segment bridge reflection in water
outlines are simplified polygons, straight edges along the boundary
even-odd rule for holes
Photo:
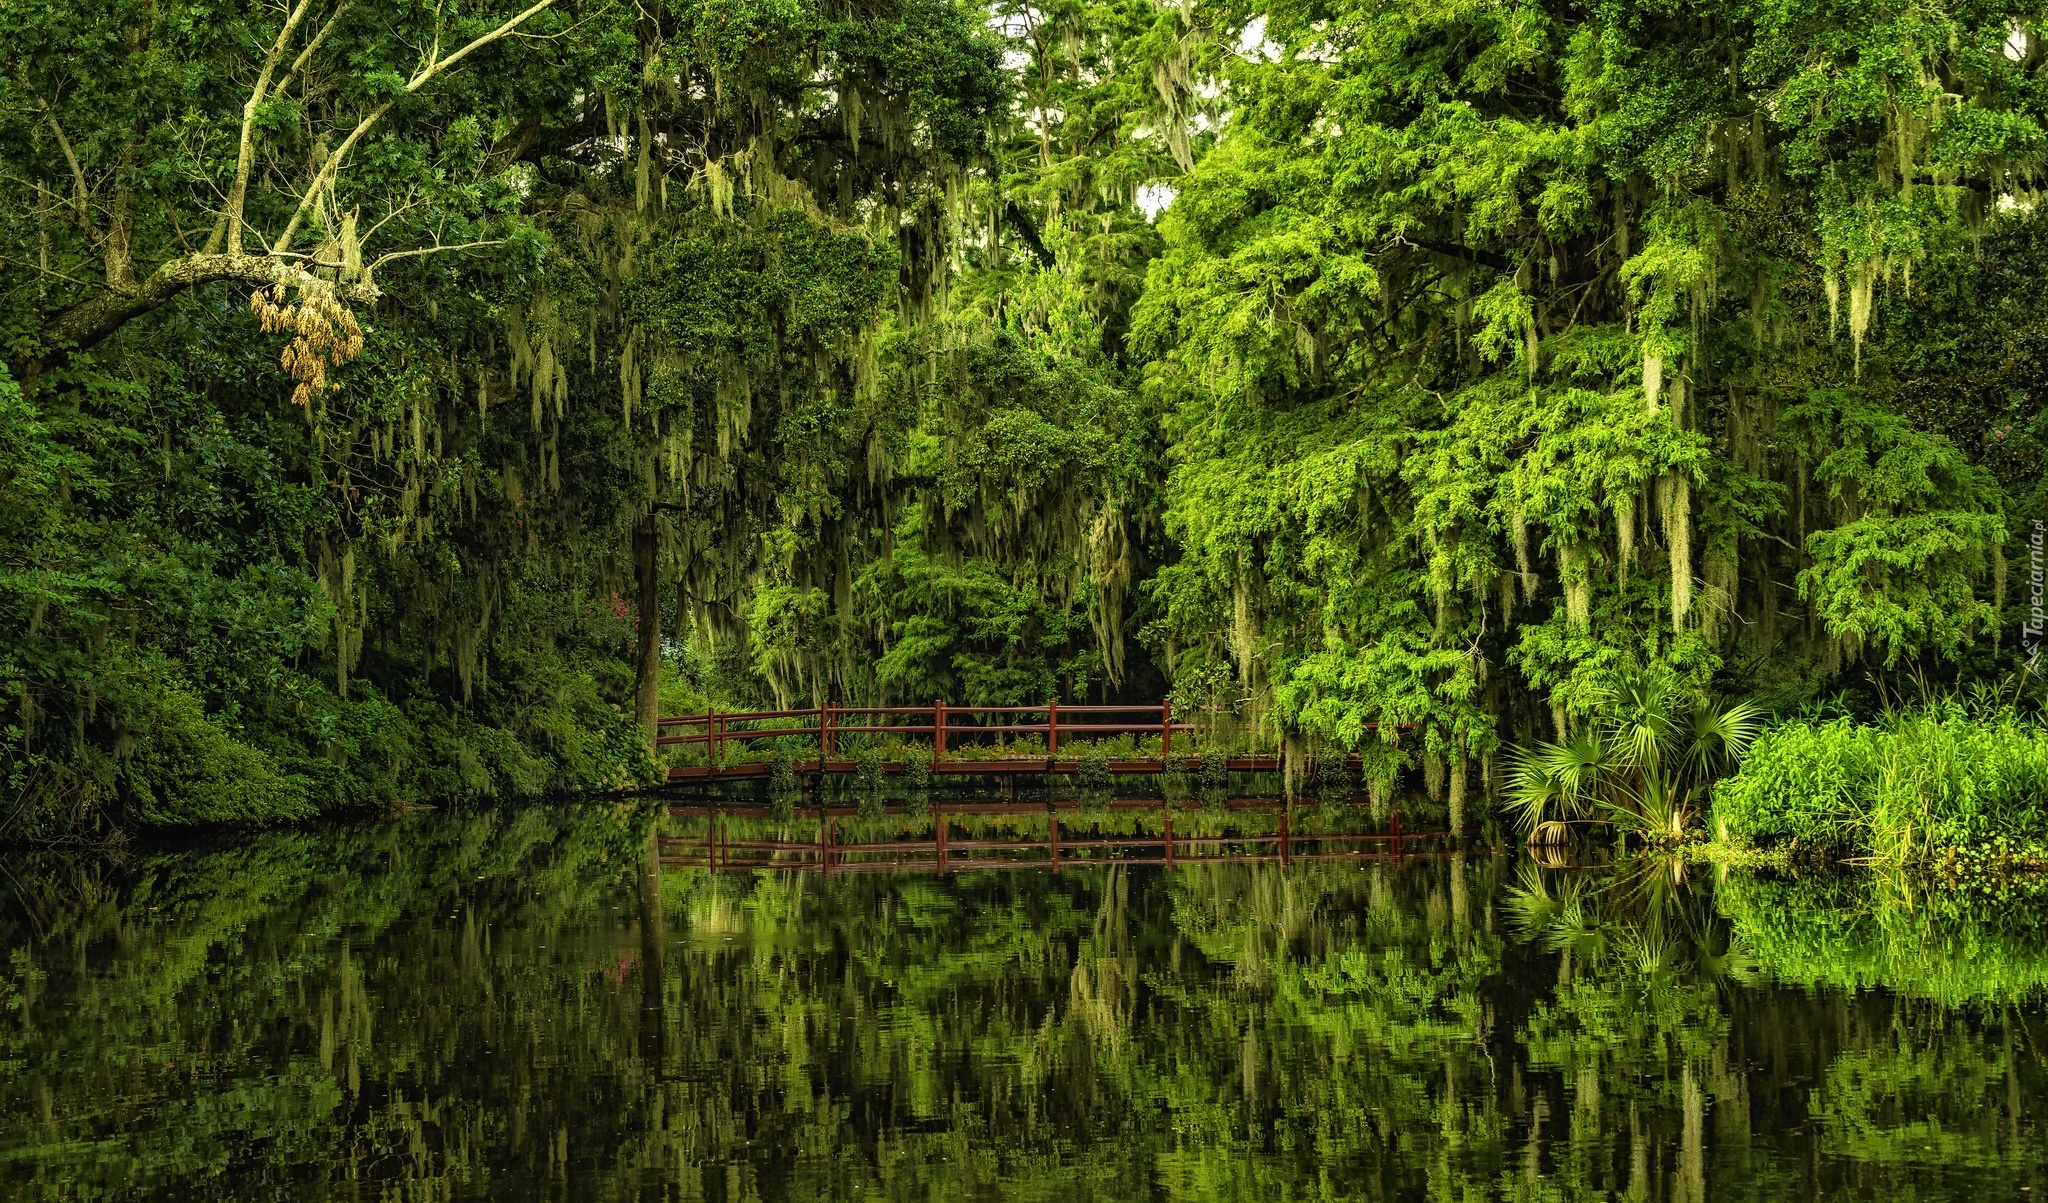
[[[1137,798],[1087,804],[1071,801],[1005,802],[958,799],[864,814],[855,807],[813,807],[781,820],[759,805],[673,804],[659,844],[663,866],[728,870],[788,870],[814,872],[905,871],[957,872],[984,869],[1052,869],[1109,864],[1175,866],[1226,863],[1404,859],[1448,854],[1458,843],[1447,830],[1403,830],[1398,810],[1380,824],[1358,808],[1290,805],[1273,798],[1242,798],[1200,807],[1169,808],[1156,799]]]

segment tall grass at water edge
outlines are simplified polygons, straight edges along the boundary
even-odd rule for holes
[[[1786,845],[1894,863],[1985,857],[2048,865],[2048,729],[2010,708],[1972,708],[1952,699],[1891,713],[1872,725],[1846,719],[1793,721],[1766,731],[1752,744],[1739,772],[1718,785],[1713,810],[1718,834],[1727,839],[1761,845]]]

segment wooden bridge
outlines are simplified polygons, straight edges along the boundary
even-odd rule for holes
[[[1055,700],[1040,706],[956,706],[937,700],[927,707],[865,707],[826,705],[814,708],[776,711],[718,712],[659,719],[658,746],[699,745],[707,749],[707,764],[671,767],[670,780],[765,776],[770,766],[757,761],[728,763],[729,757],[753,741],[799,736],[815,742],[816,754],[794,762],[798,772],[806,775],[855,773],[858,762],[841,754],[840,740],[848,736],[895,736],[933,748],[932,773],[951,775],[1076,773],[1082,764],[1072,751],[1075,741],[1126,735],[1158,738],[1160,754],[1115,759],[1107,764],[1111,773],[1159,773],[1172,767],[1199,768],[1198,758],[1172,754],[1175,733],[1193,731],[1193,725],[1173,721],[1170,701],[1148,705],[1063,705]],[[1273,771],[1282,767],[1279,755],[1231,757],[1228,767],[1238,771]],[[1022,756],[999,751],[1003,741],[1042,736],[1046,754]],[[901,772],[899,760],[884,762],[884,772]],[[1063,739],[1070,751],[1061,757]]]

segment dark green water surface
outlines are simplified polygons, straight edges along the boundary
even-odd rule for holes
[[[1322,815],[1295,816],[1289,859],[1186,861],[1233,847],[1184,845],[1174,866],[1089,863],[1071,840],[1157,830],[1158,813],[1062,815],[1063,866],[911,868],[719,870],[661,861],[642,812],[588,806],[247,836],[230,845],[104,859],[42,855],[0,861],[0,1196],[30,1199],[1111,1199],[1715,1199],[1995,1200],[2048,1198],[2048,903],[2024,882],[1991,899],[1844,875],[1780,879],[1658,862],[1544,870],[1506,846],[1388,859],[1308,859]],[[952,840],[1050,836],[1042,814],[953,819]],[[725,820],[722,839],[817,839],[818,820]],[[1272,833],[1274,815],[1174,816],[1180,835]],[[931,835],[929,821],[847,819],[837,844]],[[706,836],[710,819],[665,818],[669,834]]]

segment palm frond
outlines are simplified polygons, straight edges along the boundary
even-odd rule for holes
[[[1692,715],[1690,748],[1687,757],[1688,767],[1701,775],[1718,775],[1738,763],[1762,730],[1765,715],[1760,708],[1746,701],[1729,704],[1709,700],[1695,708]]]

